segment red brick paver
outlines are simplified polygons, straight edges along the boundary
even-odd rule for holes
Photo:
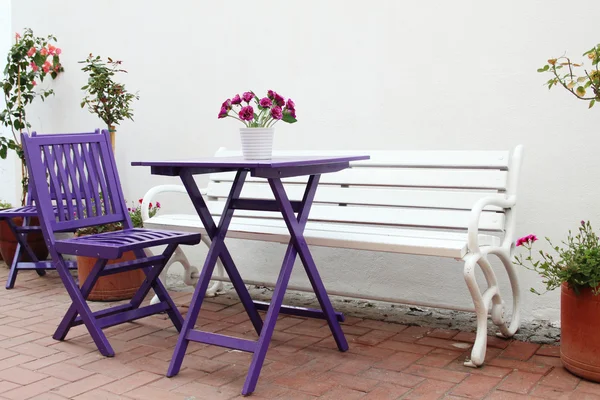
[[[343,353],[338,352],[325,321],[283,316],[279,320],[256,391],[251,398],[262,399],[466,399],[514,400],[523,399],[600,399],[600,384],[584,381],[570,374],[561,365],[559,347],[501,339],[489,336],[486,365],[476,370],[463,365],[474,340],[474,333],[455,330],[413,326],[349,317],[342,325],[350,343],[350,351]],[[240,393],[250,361],[250,354],[202,344],[190,344],[180,373],[172,378],[164,377],[178,334],[164,314],[155,316],[105,330],[117,353],[114,358],[104,358],[99,354],[84,327],[74,327],[64,342],[58,342],[50,337],[70,303],[54,271],[41,278],[31,272],[21,272],[14,290],[0,292],[0,399],[92,400],[173,399],[243,399]],[[237,298],[230,293],[208,300],[197,324],[206,330],[252,339],[257,337]],[[191,296],[189,292],[172,292],[175,302],[185,314]],[[6,279],[7,269],[0,263],[0,280]],[[90,303],[94,310],[104,308],[108,304]]]

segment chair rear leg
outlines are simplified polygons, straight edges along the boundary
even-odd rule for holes
[[[146,278],[130,302],[132,309],[138,309],[152,287],[159,301],[167,303],[169,307],[166,311],[177,330],[180,331],[183,325],[183,318],[159,278],[161,273],[177,248],[178,244],[169,244],[163,253],[163,260],[162,264],[142,269],[146,275]],[[137,258],[144,257],[145,253],[139,249],[136,253]]]

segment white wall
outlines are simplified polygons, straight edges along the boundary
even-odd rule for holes
[[[18,204],[20,192],[20,169],[18,166],[18,160],[12,151],[6,160],[0,160],[0,200],[7,201],[14,205]],[[14,40],[14,33],[11,28],[11,0],[0,0],[0,70],[3,71],[6,64],[6,55]],[[10,130],[2,126],[0,128],[0,136],[12,137]],[[3,92],[0,92],[0,109],[4,109],[5,103]]]
[[[90,130],[101,123],[78,106],[85,77],[78,64],[89,52],[124,60],[127,88],[140,91],[141,100],[135,104],[135,123],[125,121],[118,131],[117,156],[126,197],[137,200],[152,185],[177,182],[173,178],[151,176],[148,169],[129,166],[133,160],[198,157],[212,154],[220,146],[238,148],[238,121],[216,119],[222,100],[247,89],[262,92],[270,88],[296,100],[299,122],[293,126],[277,125],[276,149],[509,149],[522,142],[526,147],[518,220],[518,233],[553,237],[557,242],[582,219],[591,219],[600,229],[600,158],[598,154],[598,110],[587,111],[586,104],[559,90],[549,92],[542,84],[549,78],[535,72],[548,58],[568,52],[576,57],[597,43],[594,35],[600,4],[597,0],[580,0],[573,8],[586,11],[568,15],[564,2],[556,0],[485,2],[472,0],[404,2],[391,0],[375,2],[341,0],[289,2],[123,1],[86,2],[59,0],[52,2],[12,1],[13,31],[31,26],[37,34],[55,33],[62,48],[65,72],[56,84],[57,96],[32,110],[34,128],[41,132]],[[321,249],[314,250],[327,286],[341,290],[354,288],[383,294],[468,307],[470,303],[460,263],[440,259]],[[244,276],[274,275],[284,247],[276,245],[231,242]],[[558,319],[559,292],[538,297],[527,292],[531,284],[540,287],[537,275],[522,270],[525,319]],[[504,274],[498,269],[500,280],[506,285]],[[173,208],[176,200],[163,199]],[[305,279],[297,273],[296,282]]]

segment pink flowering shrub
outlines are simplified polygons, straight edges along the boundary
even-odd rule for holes
[[[220,119],[230,117],[239,120],[247,127],[270,127],[280,120],[289,123],[297,122],[296,117],[295,103],[290,99],[285,100],[283,96],[269,89],[266,97],[260,98],[252,91],[244,92],[241,97],[238,93],[231,99],[227,99],[222,105],[218,117]]]
[[[64,70],[60,61],[61,49],[51,44],[57,40],[52,34],[42,38],[34,35],[31,29],[26,28],[22,34],[15,34],[15,42],[9,50],[0,86],[4,95],[5,103],[4,109],[0,109],[0,124],[12,132],[11,138],[0,135],[0,158],[4,160],[7,156],[7,150],[14,150],[21,161],[22,166],[21,171],[22,192],[21,203],[24,205],[28,181],[28,174],[20,141],[20,133],[25,130],[29,131],[31,125],[28,120],[26,111],[29,105],[37,98],[44,100],[55,93],[51,88],[36,89],[37,85],[49,76],[54,80]]]
[[[579,293],[582,288],[590,287],[595,295],[600,294],[600,241],[598,235],[592,231],[591,223],[582,220],[579,227],[579,232],[574,236],[569,230],[567,240],[562,242],[565,247],[555,246],[549,238],[545,238],[557,255],[552,256],[549,252],[539,251],[539,259],[534,259],[532,250],[533,244],[539,239],[534,235],[528,235],[517,240],[516,246],[526,248],[526,255],[515,255],[515,264],[522,266],[539,274],[548,291],[558,288],[561,284],[566,283],[575,293]],[[536,289],[530,288],[531,293],[540,294]]]

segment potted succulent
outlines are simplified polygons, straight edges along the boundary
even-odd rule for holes
[[[91,113],[98,115],[108,127],[110,133],[112,146],[114,151],[115,145],[115,125],[118,125],[121,120],[128,119],[133,120],[133,111],[131,107],[131,102],[135,99],[139,99],[139,95],[130,93],[126,90],[124,84],[115,82],[112,78],[118,73],[127,73],[127,71],[120,68],[122,61],[112,60],[109,56],[106,63],[102,61],[101,57],[90,54],[87,59],[78,62],[84,64],[82,71],[87,72],[89,75],[87,84],[81,88],[85,92],[85,96],[82,100],[80,104],[82,108],[86,106]]]
[[[260,98],[252,91],[244,92],[241,97],[238,93],[231,99],[227,99],[222,105],[218,115],[219,119],[228,117],[233,118],[243,123],[245,127],[240,128],[240,134],[244,158],[252,160],[270,159],[272,154],[272,146],[274,134],[274,125],[281,120],[288,123],[296,123],[296,112],[294,103],[290,98],[286,101],[284,97],[269,89],[266,97]],[[254,102],[255,110],[250,102]]]
[[[563,246],[555,245],[546,237],[555,255],[542,250],[538,251],[539,257],[534,258],[532,248],[537,239],[536,235],[528,235],[518,240],[515,245],[527,249],[526,255],[515,255],[515,263],[538,273],[547,291],[561,287],[561,359],[566,369],[577,375],[593,381],[600,381],[600,334],[600,315],[600,238],[593,230],[589,221],[581,221],[576,235],[569,231],[566,241],[562,242]],[[530,288],[531,292],[541,294],[536,289]]]
[[[575,74],[582,69],[583,63],[573,63],[570,58],[565,56],[549,59],[547,64],[536,71],[543,73],[548,72],[553,75],[546,83],[549,89],[555,86],[561,86],[572,94],[577,98],[582,100],[589,101],[588,108],[593,107],[596,102],[600,100],[600,73],[599,69],[600,57],[600,44],[599,44],[582,54],[591,60],[592,69],[583,69],[583,74]]]
[[[137,270],[122,272],[116,274],[100,277],[93,288],[88,297],[88,300],[97,301],[112,301],[128,299],[132,298],[146,277],[142,270],[138,269]],[[76,256],[79,282],[81,286],[95,265],[96,258],[88,257]],[[111,223],[79,229],[75,234],[78,236],[121,230],[123,227],[121,223]],[[140,199],[138,204],[128,208],[129,214],[134,228],[143,228],[143,223],[141,213],[141,207],[142,199]],[[109,261],[108,264],[118,263],[124,261],[129,261],[137,258],[132,251],[123,254],[121,258]],[[160,210],[160,202],[155,204],[149,203],[149,215],[153,216]]]
[[[0,124],[10,129],[11,137],[0,136],[0,159],[6,159],[8,155],[8,150],[13,150],[21,162],[21,205],[25,205],[28,182],[28,173],[20,140],[20,133],[24,130],[29,131],[31,126],[27,118],[27,106],[39,98],[43,101],[55,92],[50,88],[35,89],[46,78],[56,79],[60,73],[64,71],[60,59],[61,49],[53,45],[57,41],[53,35],[42,37],[35,36],[30,28],[26,28],[21,36],[18,32],[15,36],[15,42],[11,47],[7,56],[7,61],[0,84],[5,100],[5,108],[0,111]],[[8,264],[12,263],[16,246],[16,239],[5,220],[0,225],[0,251]],[[29,233],[27,239],[39,259],[44,259],[49,255],[41,233]],[[22,219],[16,218],[12,221],[17,225],[22,225]],[[28,254],[23,254],[24,260],[29,261]],[[40,223],[34,219],[30,224],[35,225]]]

